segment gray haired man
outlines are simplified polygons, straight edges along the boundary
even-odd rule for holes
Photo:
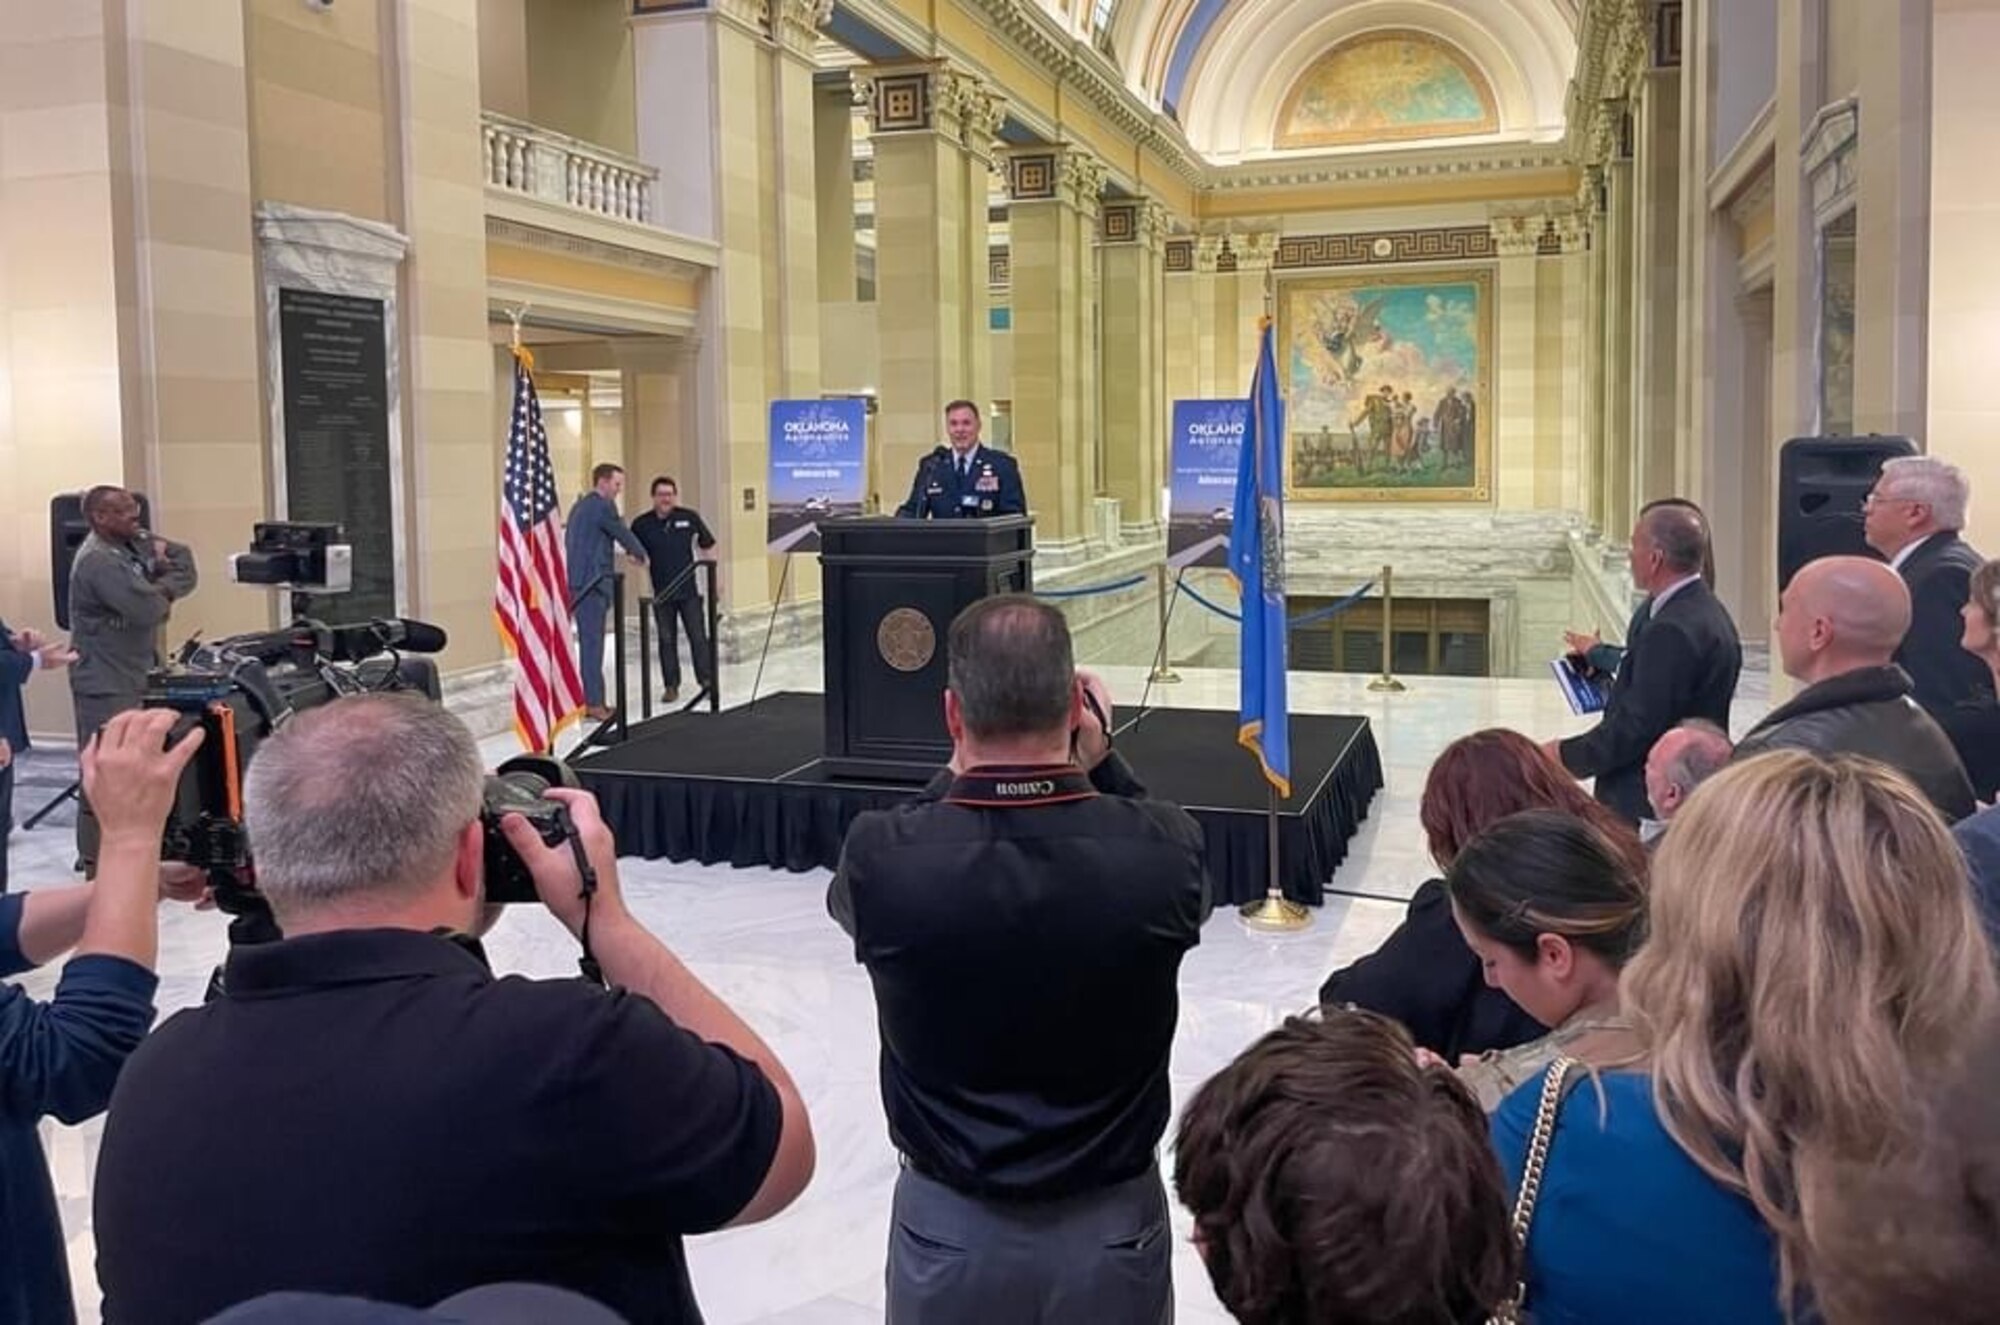
[[[1672,728],[1654,743],[1645,762],[1645,786],[1654,817],[1640,821],[1641,840],[1650,847],[1664,833],[1667,824],[1685,803],[1698,785],[1730,763],[1734,748],[1726,730],[1705,719],[1689,719]]]
[[[1919,456],[1887,460],[1863,508],[1866,542],[1900,573],[1911,594],[1911,623],[1892,660],[1908,674],[1914,686],[1912,697],[1955,737],[1963,724],[1963,710],[1989,707],[1996,702],[1992,676],[1985,662],[1961,648],[1961,611],[1968,600],[1970,579],[1983,557],[1961,538],[1971,494],[1967,477],[1958,467],[1935,457]]]
[[[472,934],[484,928],[482,770],[473,738],[455,716],[409,695],[342,698],[292,720],[255,754],[245,784],[246,817],[259,882],[286,937],[230,952],[220,999],[174,1017],[140,1048],[120,1078],[98,1168],[94,1217],[105,1321],[194,1322],[264,1293],[299,1286],[416,1306],[489,1282],[540,1282],[580,1291],[636,1322],[698,1322],[681,1237],[770,1217],[799,1195],[814,1168],[812,1133],[796,1087],[767,1045],[634,917],[624,903],[611,836],[588,793],[560,790],[596,879],[590,896],[570,847],[548,848],[517,814],[499,825],[530,871],[543,904],[574,937],[586,935],[611,989],[575,980],[494,978]]]

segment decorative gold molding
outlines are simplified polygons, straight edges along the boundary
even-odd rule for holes
[[[1005,100],[983,79],[946,61],[924,61],[871,67],[854,75],[857,101],[868,108],[872,134],[882,136],[909,133],[937,132],[988,164],[992,163],[996,136],[1005,116]]]
[[[1282,271],[1335,267],[1481,259],[1494,257],[1497,249],[1489,226],[1465,226],[1368,231],[1342,234],[1288,235],[1281,237],[1274,260],[1275,268]]]
[[[1104,162],[1086,150],[1065,143],[1008,149],[1002,153],[1010,202],[1015,206],[1049,202],[1064,204],[1095,220],[1108,170]]]
[[[767,20],[772,38],[781,48],[810,59],[824,27],[832,16],[833,0],[767,0],[770,6]]]
[[[1365,157],[1266,161],[1214,168],[1208,185],[1218,193],[1288,187],[1310,187],[1362,183],[1402,182],[1561,170],[1571,165],[1571,159],[1561,151],[1515,147],[1503,149],[1439,150],[1369,154]]]
[[[1104,202],[1100,210],[1099,241],[1106,246],[1136,246],[1160,252],[1170,227],[1170,217],[1166,208],[1156,200],[1148,198],[1110,200]]]

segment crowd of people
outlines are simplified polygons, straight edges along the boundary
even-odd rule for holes
[[[1706,518],[1686,501],[1649,506],[1632,532],[1633,577],[1646,596],[1618,648],[1578,635],[1571,647],[1612,679],[1599,728],[1561,743],[1490,729],[1453,741],[1428,771],[1419,816],[1439,877],[1419,888],[1398,931],[1193,1093],[1174,1124],[1169,1079],[1181,964],[1212,909],[1201,829],[1180,807],[1152,798],[1114,747],[1109,691],[1076,664],[1062,613],[1023,595],[982,599],[946,637],[952,764],[915,798],[852,824],[826,902],[876,995],[883,1115],[900,1160],[885,1260],[891,1322],[1164,1322],[1173,1319],[1169,1193],[1158,1156],[1173,1127],[1170,1180],[1219,1301],[1248,1324],[1983,1320],[2000,1261],[2000,1142],[1989,1101],[2000,1066],[2000,809],[1964,746],[1990,733],[2000,659],[2000,564],[1962,555],[1963,475],[1924,458],[1888,465],[1869,503],[1869,537],[1883,559],[1825,558],[1785,585],[1775,651],[1800,689],[1732,745],[1728,725],[1742,649],[1713,592]],[[580,846],[550,845],[518,815],[497,825],[600,978],[533,981],[489,969],[479,754],[462,723],[420,696],[346,697],[294,717],[258,750],[242,793],[258,881],[284,937],[232,950],[213,998],[151,1032],[158,899],[198,897],[202,881],[160,860],[160,826],[198,734],[167,748],[169,714],[118,713],[84,749],[84,783],[100,820],[93,883],[0,899],[0,965],[16,970],[74,950],[51,1002],[0,993],[0,1320],[70,1319],[68,1265],[36,1123],[108,1112],[92,1201],[107,1322],[331,1320],[332,1298],[420,1308],[531,1284],[542,1320],[699,1321],[682,1239],[775,1216],[808,1186],[817,1160],[808,1103],[772,1049],[625,907],[611,834],[588,793],[556,789]]]

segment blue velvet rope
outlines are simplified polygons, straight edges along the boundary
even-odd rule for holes
[[[1143,573],[1122,580],[1101,585],[1073,589],[1051,590],[1038,589],[1034,592],[1036,597],[1060,599],[1083,597],[1118,592],[1144,583],[1149,577]]]
[[[1288,620],[1288,628],[1294,629],[1327,620],[1349,609],[1370,594],[1376,586],[1371,580],[1341,600],[1326,607]],[[1241,623],[1240,615],[1210,601],[1183,579],[1179,584],[1179,589],[1204,608],[1232,622]]]

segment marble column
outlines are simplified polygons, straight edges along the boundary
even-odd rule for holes
[[[1492,388],[1482,410],[1493,431],[1494,460],[1493,477],[1495,505],[1502,510],[1527,510],[1536,508],[1537,432],[1536,381],[1537,297],[1536,253],[1545,218],[1538,214],[1497,218],[1490,224],[1498,259],[1493,295],[1495,307]]]
[[[1584,190],[1588,208],[1587,279],[1584,328],[1585,382],[1580,425],[1584,437],[1579,474],[1583,493],[1582,511],[1590,527],[1601,532],[1606,529],[1606,507],[1604,481],[1606,439],[1604,398],[1607,384],[1606,327],[1607,273],[1605,216],[1600,203],[1602,172],[1593,168]]]
[[[1990,127],[2000,113],[2000,84],[1991,67],[1991,52],[2000,47],[2000,0],[1961,0],[1939,6],[1934,18],[1929,231],[1929,290],[1924,312],[1930,357],[1923,434],[1927,450],[1966,469],[1975,494],[1967,536],[1988,556],[2000,555],[2000,464],[1994,441],[2000,434],[2000,394],[1993,387],[1993,310],[2000,305],[2000,260],[1991,241],[2000,218],[2000,175],[1991,169]],[[1863,136],[1873,132],[1872,121],[1864,120]]]
[[[1233,287],[1234,258],[1231,254],[1230,276],[1222,274],[1223,238],[1217,234],[1198,235],[1194,249],[1194,301],[1198,320],[1195,329],[1196,365],[1200,389],[1193,394],[1208,398],[1231,398],[1242,394],[1244,388],[1233,382],[1234,356],[1227,351],[1233,341],[1235,314]]]
[[[1011,150],[1006,156],[1009,197],[1012,333],[1014,356],[1014,445],[1037,521],[1037,544],[1059,556],[1073,555],[1088,534],[1098,478],[1094,399],[1095,383],[1093,243],[1097,210],[1107,168],[1096,157],[1072,145],[1048,145]]]
[[[1168,411],[1163,353],[1164,339],[1162,249],[1168,215],[1157,201],[1141,199],[1105,202],[1099,231],[1102,269],[1102,390],[1106,491],[1119,501],[1127,539],[1153,538],[1159,535],[1159,497],[1164,478]]]
[[[814,88],[814,136],[818,238],[818,266],[819,298],[823,304],[847,304],[857,299],[853,135],[854,86],[849,79]]]
[[[1559,388],[1560,485],[1554,494],[1559,509],[1581,512],[1585,506],[1593,436],[1585,425],[1587,404],[1591,394],[1587,379],[1591,317],[1591,278],[1590,227],[1588,218],[1575,212],[1557,216],[1555,226],[1560,256],[1550,261],[1560,290],[1557,341]]]
[[[1680,170],[1681,71],[1669,68],[1646,72],[1636,110],[1634,306],[1634,500],[1641,503],[1674,495],[1676,479],[1675,446],[1679,404],[1677,389],[1680,237]]]
[[[1929,273],[1937,258],[1930,250],[1933,176],[1931,155],[1933,123],[1946,123],[1932,102],[1932,0],[1870,0],[1860,7],[1860,123],[1854,345],[1854,432],[1912,436],[1921,442],[1925,425]],[[1950,12],[1977,12],[1978,6],[1940,6]],[[1940,44],[1935,49],[1946,59],[1955,54]]]
[[[639,116],[639,156],[663,171],[658,212],[662,225],[717,242],[720,258],[704,293],[692,364],[685,364],[692,446],[677,475],[686,493],[704,493],[704,513],[720,542],[726,635],[737,618],[763,619],[784,567],[765,552],[768,404],[773,397],[813,397],[821,389],[815,105],[810,54],[816,32],[831,14],[830,0],[719,0],[705,9],[638,14],[631,19]],[[817,566],[808,559],[793,566],[790,595],[797,602],[817,597]]]
[[[874,147],[877,254],[876,305],[880,350],[879,401],[874,433],[885,510],[901,501],[918,460],[943,437],[942,408],[950,399],[969,398],[986,410],[990,385],[990,330],[988,324],[986,178],[1005,104],[987,84],[946,61],[874,67],[865,78]],[[1044,499],[1030,483],[1031,502]]]
[[[1618,159],[1607,166],[1608,238],[1604,349],[1607,381],[1604,399],[1604,530],[1607,538],[1621,546],[1626,540],[1637,509],[1633,450],[1634,402],[1633,359],[1636,287],[1632,217],[1633,199],[1633,173],[1630,159]]]
[[[819,315],[820,310],[817,137],[814,47],[821,27],[831,15],[831,0],[769,0],[772,59],[772,174],[776,251],[775,291],[779,326],[777,389],[782,398],[805,399],[818,396],[821,382]]]

